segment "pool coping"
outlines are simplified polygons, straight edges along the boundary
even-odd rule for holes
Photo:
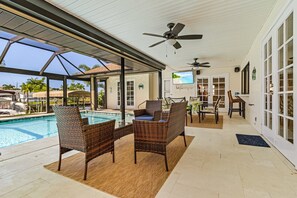
[[[26,115],[19,116],[9,117],[0,118],[0,123],[14,120],[19,120],[33,118],[43,117],[50,116],[54,115],[54,113],[41,113],[43,114]],[[91,112],[98,113],[102,113],[108,115],[117,115],[121,113],[119,112],[113,112],[101,111],[95,110],[97,111],[84,110],[80,110],[81,113],[93,113]],[[130,113],[124,113],[128,116],[134,116],[134,114]]]

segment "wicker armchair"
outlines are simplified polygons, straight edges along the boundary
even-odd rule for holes
[[[57,119],[57,123],[59,138],[60,151],[59,156],[59,160],[58,171],[60,171],[61,166],[62,154],[72,150],[80,151],[85,153],[85,160],[84,181],[87,177],[87,172],[88,162],[97,157],[103,154],[110,152],[113,154],[112,158],[114,163],[114,136],[115,120],[110,121],[98,124],[88,125],[87,119],[82,119],[79,111],[78,107],[62,106],[54,106],[53,109],[55,113]]]
[[[134,146],[134,150],[135,164],[137,163],[137,159],[136,152],[150,152],[160,154],[165,157],[165,161],[166,171],[168,171],[168,167],[166,151],[166,146],[179,135],[184,135],[184,140],[185,146],[187,146],[185,136],[185,116],[186,112],[187,102],[180,103],[172,103],[169,113],[162,113],[161,121],[145,121],[133,120],[134,142],[135,140]]]
[[[147,108],[143,109],[134,110],[134,115],[136,120],[148,120],[146,121],[160,120],[160,115],[162,108],[162,101],[160,100],[147,100],[146,103],[146,107]]]

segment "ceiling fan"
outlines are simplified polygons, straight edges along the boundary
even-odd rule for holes
[[[192,63],[188,63],[188,65],[190,65],[195,68],[198,68],[203,67],[207,68],[212,67],[208,64],[211,64],[209,62],[205,62],[201,63],[197,62],[198,58],[194,58],[194,62]]]
[[[176,48],[174,49],[178,49],[182,47],[178,41],[176,40],[189,40],[202,39],[203,35],[198,34],[192,35],[184,35],[178,36],[178,34],[182,31],[185,26],[184,24],[178,23],[175,26],[175,23],[168,23],[167,26],[169,29],[169,31],[167,31],[162,35],[155,34],[149,33],[143,33],[143,35],[145,35],[157,37],[164,38],[165,40],[160,41],[148,47],[153,47],[162,43],[166,41],[166,42],[174,47]]]

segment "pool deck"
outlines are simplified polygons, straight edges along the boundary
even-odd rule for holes
[[[297,172],[290,162],[273,147],[269,148],[238,145],[235,135],[236,133],[251,134],[258,134],[256,130],[245,120],[235,114],[231,120],[224,114],[224,124],[223,129],[207,129],[186,127],[186,134],[196,136],[158,193],[157,197],[161,198],[194,197],[217,198],[297,198]],[[58,160],[58,137],[51,137],[6,148],[7,149],[0,149],[2,156],[0,156],[0,198],[6,198],[61,197],[65,198],[88,197],[113,197],[113,196],[47,170],[43,166]],[[74,154],[77,152],[71,152],[66,157]]]

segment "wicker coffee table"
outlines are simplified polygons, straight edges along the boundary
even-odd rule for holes
[[[133,124],[131,123],[124,123],[126,124],[121,124],[115,129],[114,134],[114,140],[116,140],[120,139],[120,138],[130,134],[133,134]]]

